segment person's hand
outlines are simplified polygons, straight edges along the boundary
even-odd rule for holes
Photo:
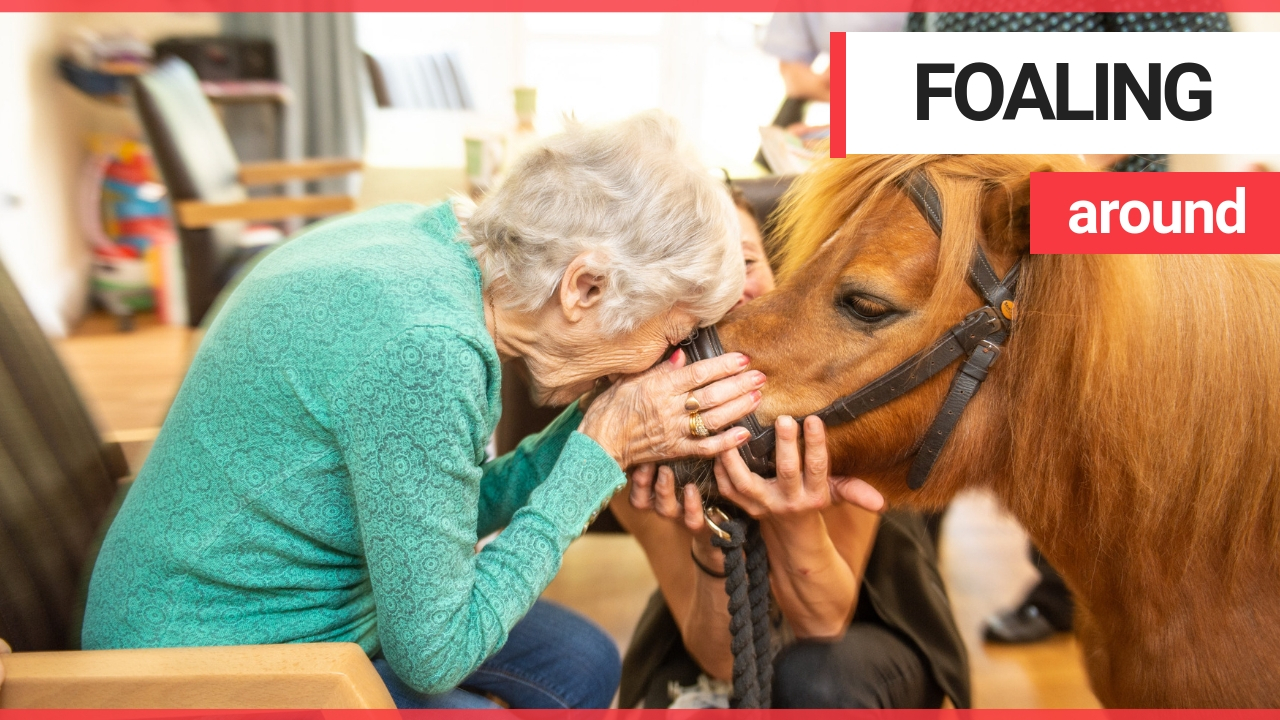
[[[630,477],[628,499],[633,508],[642,511],[651,511],[659,517],[682,526],[692,535],[692,551],[696,559],[710,570],[723,573],[724,553],[711,544],[711,531],[706,521],[704,506],[696,484],[687,483],[680,492],[682,499],[677,499],[674,474],[668,466],[657,466],[650,462],[633,468]]]
[[[810,64],[794,61],[780,61],[780,72],[783,78],[786,95],[789,98],[828,102],[830,97],[830,82],[829,69],[820,75],[814,72]]]
[[[721,453],[716,459],[714,470],[720,493],[756,519],[784,519],[809,516],[842,499],[872,512],[880,512],[884,506],[883,497],[872,486],[857,478],[830,476],[824,424],[814,415],[805,419],[803,461],[800,452],[799,425],[790,416],[781,416],[775,421],[777,477],[771,480],[764,479],[750,470],[736,450]]]
[[[742,353],[730,353],[687,365],[684,351],[676,350],[668,361],[661,362],[646,372],[620,379],[599,393],[587,409],[578,431],[593,439],[625,469],[641,464],[683,457],[710,457],[736,448],[749,438],[749,432],[739,427],[715,434],[756,409],[760,402],[765,376],[760,372],[746,370],[750,360]],[[707,437],[696,437],[690,431],[690,415],[685,406],[690,395],[696,399],[703,422],[713,434]]]

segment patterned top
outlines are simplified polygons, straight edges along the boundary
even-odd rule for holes
[[[323,223],[268,255],[235,289],[207,333],[145,465],[107,537],[93,573],[83,635],[85,649],[333,641],[356,641],[371,655],[381,650],[399,677],[420,691],[434,693],[453,688],[499,647],[557,572],[563,552],[602,504],[626,481],[618,465],[595,441],[575,431],[582,417],[575,407],[503,458],[485,463],[485,448],[500,414],[500,363],[484,320],[480,274],[448,203],[434,206],[389,206]],[[477,539],[505,526],[500,536],[477,553]]]
[[[1222,32],[1231,31],[1227,13],[1181,13],[1171,12],[1103,13],[1005,12],[993,13],[971,12],[937,13],[930,19],[927,13],[911,13],[907,22],[908,31],[971,32],[1138,32]],[[1045,6],[1044,0],[1025,0],[1027,7]],[[1161,4],[1153,1],[1153,7]]]
[[[1146,154],[1144,155],[1129,155],[1117,161],[1106,169],[1113,172],[1166,172],[1168,168],[1168,156],[1164,154]]]

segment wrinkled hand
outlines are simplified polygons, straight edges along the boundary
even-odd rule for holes
[[[708,430],[715,433],[755,410],[760,402],[765,377],[761,372],[745,370],[750,360],[742,353],[730,353],[686,366],[685,352],[677,350],[668,361],[660,363],[646,372],[621,379],[599,393],[587,409],[579,430],[597,442],[625,469],[641,464],[683,457],[711,457],[737,447],[748,439],[749,433],[740,427],[704,438],[692,436],[685,402],[691,393],[698,401],[701,415]]]
[[[724,555],[722,551],[712,545],[710,528],[706,523],[704,506],[695,483],[686,484],[683,489],[683,501],[677,499],[674,474],[668,466],[657,466],[650,462],[633,468],[628,486],[630,504],[636,509],[642,511],[653,511],[657,516],[681,525],[693,536],[692,552],[703,565],[716,572],[723,572]]]
[[[884,508],[884,501],[879,492],[860,479],[830,476],[825,430],[821,420],[813,415],[805,419],[803,462],[800,454],[799,425],[790,416],[781,416],[775,421],[777,478],[766,480],[750,470],[736,450],[721,453],[715,460],[714,471],[720,493],[756,519],[772,518],[783,519],[820,511],[837,501],[844,500],[874,513]]]

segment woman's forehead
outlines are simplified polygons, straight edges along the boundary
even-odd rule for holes
[[[763,251],[763,240],[757,224],[754,217],[744,209],[738,208],[741,221],[741,242],[744,250],[752,250]]]

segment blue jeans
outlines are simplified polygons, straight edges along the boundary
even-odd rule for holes
[[[397,677],[384,657],[378,655],[373,662],[399,709],[425,709],[459,708],[466,709],[499,708],[483,694],[503,699],[510,707],[532,709],[607,708],[611,703],[621,677],[621,662],[616,645],[604,631],[586,618],[553,603],[539,600],[510,632],[506,644],[454,689],[441,694],[429,695],[415,691]]]

